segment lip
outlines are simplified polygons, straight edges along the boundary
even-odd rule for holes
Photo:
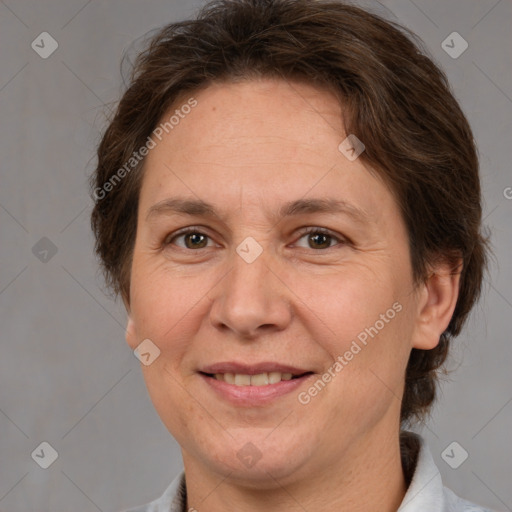
[[[215,379],[208,371],[207,373],[199,372],[198,374],[205,384],[219,397],[238,407],[261,407],[269,404],[278,399],[295,391],[316,374],[309,372],[305,373],[295,368],[278,365],[274,365],[271,370],[265,371],[281,371],[284,373],[295,373],[290,370],[294,370],[298,376],[289,380],[262,386],[239,386]],[[254,366],[242,368],[238,364],[237,368],[239,373],[250,372],[244,374],[254,375],[265,372],[260,366],[256,370]],[[234,366],[228,366],[231,370],[230,373],[238,373],[232,370]],[[214,373],[228,373],[226,369],[226,371],[217,371]],[[217,368],[213,366],[207,369]]]
[[[250,375],[255,375],[267,372],[273,372],[290,373],[293,375],[301,375],[305,373],[311,372],[311,370],[272,362],[262,362],[254,364],[247,364],[235,362],[220,362],[208,366],[202,367],[199,371],[206,374],[227,373]]]

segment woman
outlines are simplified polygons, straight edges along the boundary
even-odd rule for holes
[[[95,202],[92,224],[108,284],[121,295],[128,313],[126,341],[140,359],[149,394],[161,419],[182,448],[184,470],[159,499],[134,511],[230,510],[385,511],[440,511],[485,510],[460,499],[444,487],[424,440],[405,429],[426,414],[435,398],[436,372],[446,358],[451,339],[458,334],[478,296],[486,260],[486,241],[481,235],[481,203],[477,156],[471,130],[443,75],[404,30],[358,8],[334,1],[282,0],[241,0],[210,2],[195,20],[172,24],[160,31],[136,62],[132,80],[98,148],[98,164],[92,183]]]

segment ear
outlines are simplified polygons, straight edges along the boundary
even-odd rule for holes
[[[135,327],[135,325],[132,317],[131,314],[128,314],[127,326],[126,329],[125,338],[129,346],[134,350],[138,345],[137,337]]]
[[[418,295],[418,307],[414,333],[412,340],[412,346],[417,349],[428,350],[435,348],[438,344],[441,334],[445,331],[449,324],[456,306],[459,292],[460,274],[462,267],[462,259],[459,259],[455,266],[447,262],[440,263],[431,268],[430,276],[419,286]]]
[[[125,334],[125,338],[129,346],[134,349],[138,346],[137,337],[135,329],[135,325],[133,320],[131,311],[130,306],[129,296],[126,294],[124,289],[121,289],[121,296],[125,309],[127,313],[127,324]]]

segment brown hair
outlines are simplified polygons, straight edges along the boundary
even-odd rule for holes
[[[174,23],[160,29],[136,60],[129,85],[99,145],[97,168],[90,181],[95,204],[90,221],[96,238],[95,250],[101,260],[107,285],[129,305],[130,273],[136,230],[138,199],[144,160],[137,151],[144,146],[163,115],[181,98],[214,82],[264,77],[301,80],[336,91],[346,110],[343,120],[347,133],[355,134],[367,147],[361,157],[381,175],[395,195],[407,226],[415,283],[428,277],[429,265],[438,257],[463,260],[458,301],[452,318],[437,347],[428,351],[413,349],[407,366],[401,414],[402,423],[423,417],[435,398],[437,373],[447,356],[450,339],[459,333],[480,292],[486,261],[486,239],[481,236],[481,203],[477,153],[469,124],[451,91],[445,75],[428,56],[416,36],[403,27],[352,5],[330,0],[219,0],[206,4],[195,19]]]

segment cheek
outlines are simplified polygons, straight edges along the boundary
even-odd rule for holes
[[[150,366],[142,368],[143,375],[148,393],[155,409],[166,427],[176,438],[179,443],[186,441],[186,439],[180,439],[181,432],[187,432],[187,418],[197,416],[198,411],[193,411],[194,407],[194,403],[186,392],[180,379],[173,368],[174,364],[166,356],[157,358]],[[180,414],[175,413],[179,410]]]
[[[179,271],[171,267],[167,261],[161,258],[159,262],[140,259],[134,259],[132,277],[131,304],[135,325],[139,336],[152,338],[163,350],[171,340],[178,340],[182,338],[184,331],[189,331],[193,326],[192,320],[205,305],[209,303],[208,292],[216,284],[212,276],[202,273],[200,279],[190,276],[182,276]]]
[[[390,269],[375,261],[371,265],[353,264],[338,268],[336,272],[330,275],[318,276],[307,276],[298,273],[295,277],[290,276],[294,291],[300,299],[296,304],[302,303],[301,320],[309,319],[309,330],[315,334],[315,339],[327,348],[333,358],[349,349],[351,341],[369,336],[367,329],[373,328],[377,322],[377,331],[389,330],[389,326],[400,314],[395,310],[401,307],[392,305],[400,301],[402,283],[393,278]]]
[[[310,332],[315,340],[330,357],[325,371],[331,370],[337,376],[326,387],[325,397],[332,406],[328,414],[334,417],[354,417],[354,410],[361,421],[363,417],[370,423],[383,414],[395,402],[399,406],[405,368],[410,350],[409,342],[412,326],[410,319],[411,306],[407,280],[392,273],[390,269],[383,266],[372,265],[364,268],[351,267],[337,273],[320,294],[318,283],[310,283],[308,279],[302,282],[303,288],[297,294],[306,293],[308,309],[304,308],[304,317],[310,319]]]

